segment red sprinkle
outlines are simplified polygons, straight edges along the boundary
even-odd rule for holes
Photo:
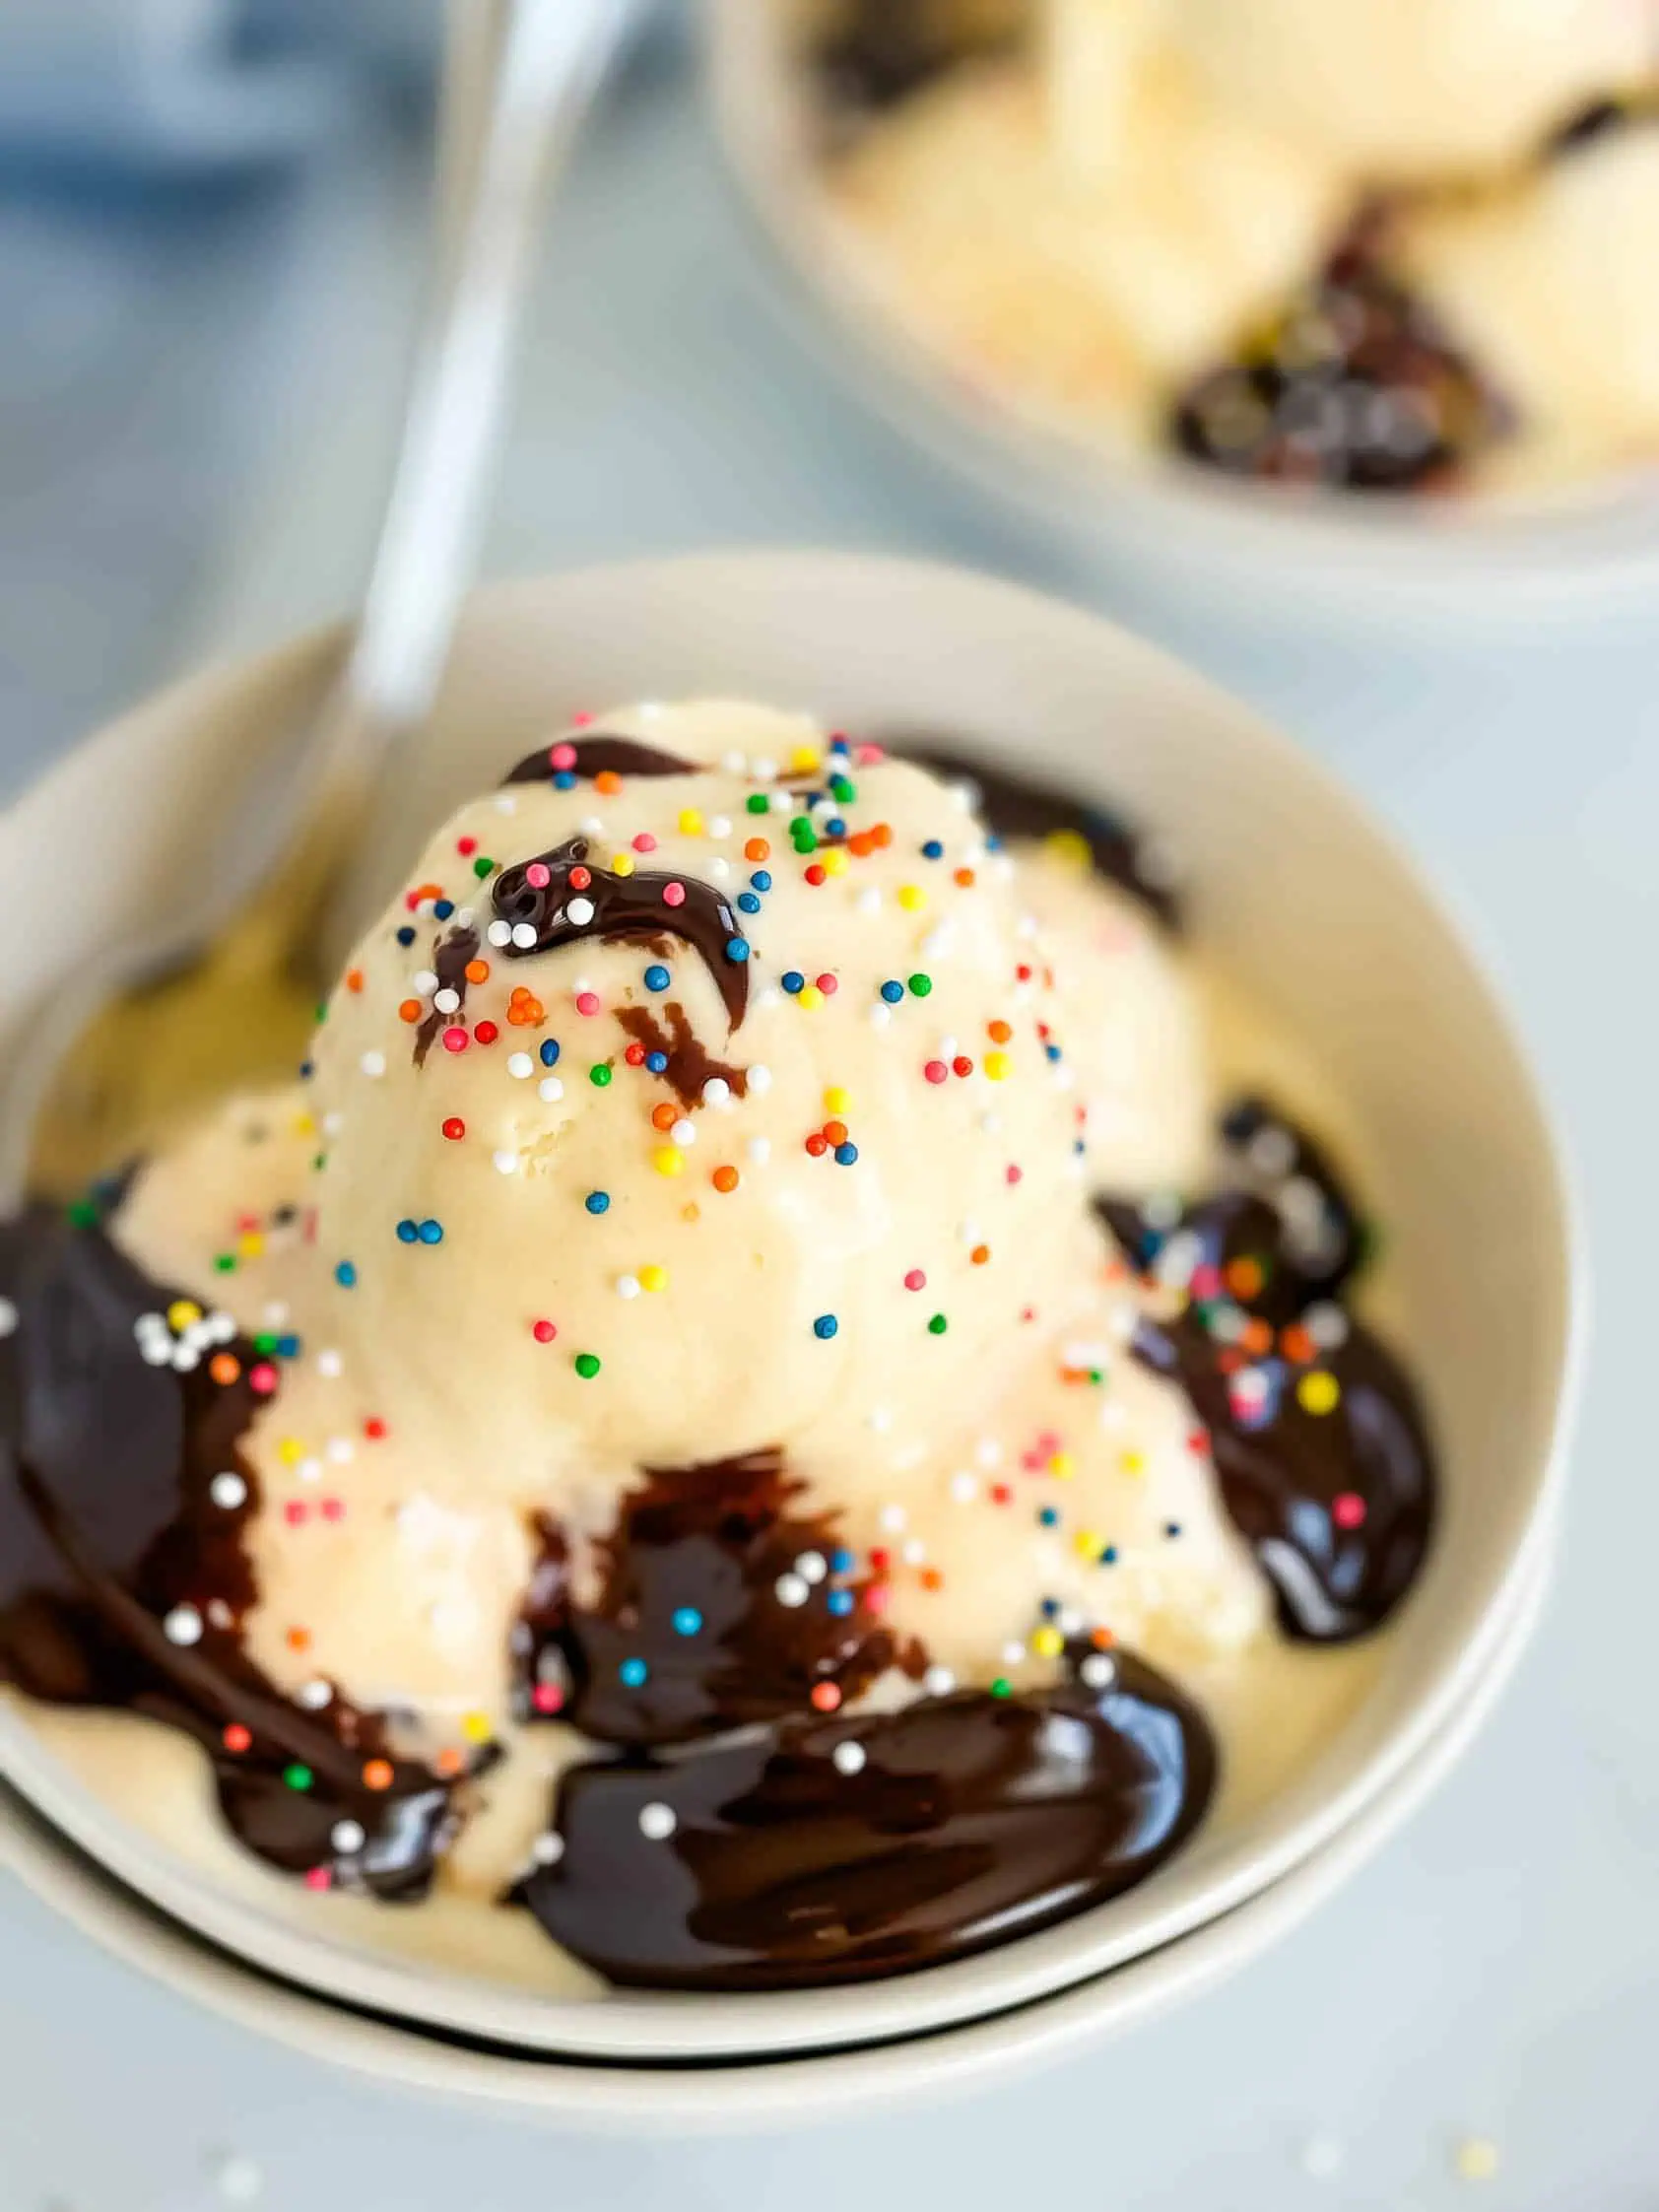
[[[972,1073],[973,1063],[970,1057],[963,1055],[957,1055],[952,1062],[954,1073],[960,1078],[964,1078]]]
[[[307,1870],[304,1878],[307,1888],[317,1892],[327,1891],[332,1885],[332,1874],[327,1866],[318,1866]]]
[[[251,1747],[251,1732],[241,1723],[230,1723],[223,1731],[222,1741],[227,1750],[235,1755],[243,1754]]]
[[[1333,1501],[1331,1511],[1333,1520],[1338,1527],[1344,1529],[1354,1529],[1362,1525],[1367,1516],[1365,1501],[1358,1494],[1349,1492],[1340,1494]]]
[[[834,995],[838,987],[838,981],[834,974],[827,972],[819,974],[815,979],[818,988],[828,997]]]
[[[383,1440],[387,1433],[386,1423],[379,1417],[368,1417],[364,1424],[364,1434],[372,1441]]]
[[[464,1120],[457,1116],[449,1116],[442,1122],[442,1135],[451,1141],[458,1141],[465,1137],[466,1127]]]
[[[653,834],[642,832],[635,835],[631,840],[632,848],[639,853],[648,853],[656,849],[657,841]]]
[[[1023,1170],[1016,1164],[1010,1164],[1006,1170],[1005,1174],[1006,1182],[1011,1186],[1019,1184],[1023,1178]]]
[[[917,1269],[907,1271],[903,1279],[904,1286],[908,1291],[918,1292],[925,1288],[927,1279],[924,1271]]]
[[[568,881],[571,888],[578,892],[586,891],[593,882],[591,871],[583,865],[574,865],[569,872]]]
[[[477,851],[478,840],[474,837],[466,836],[457,840],[457,852],[464,857],[469,857]]]
[[[871,1567],[879,1573],[885,1571],[890,1565],[891,1555],[887,1547],[876,1547],[871,1550],[869,1556]]]
[[[331,1497],[321,1501],[320,1510],[324,1519],[336,1523],[344,1517],[345,1508],[343,1501],[337,1498]]]
[[[630,1043],[626,1048],[624,1057],[628,1065],[634,1067],[643,1066],[646,1057],[645,1046],[635,1041]]]
[[[814,887],[822,886],[827,880],[827,872],[821,864],[814,862],[805,869],[805,882]]]
[[[999,1505],[1006,1506],[1012,1502],[1013,1493],[1008,1485],[1000,1483],[992,1486],[989,1494],[993,1502]]]
[[[555,1684],[538,1684],[532,1692],[532,1705],[537,1711],[544,1714],[556,1714],[563,1709],[564,1703],[564,1693]]]
[[[890,1589],[886,1583],[878,1583],[870,1586],[863,1594],[863,1603],[869,1612],[878,1616],[886,1611],[890,1600]]]
[[[276,1390],[279,1378],[276,1368],[268,1363],[261,1363],[250,1370],[248,1374],[249,1386],[258,1395],[269,1395]]]
[[[842,1694],[838,1686],[832,1682],[823,1681],[814,1686],[810,1694],[810,1702],[817,1710],[827,1713],[835,1711],[842,1703]]]
[[[289,1525],[296,1526],[303,1524],[308,1516],[308,1508],[304,1502],[294,1500],[287,1503],[284,1508],[284,1517]]]
[[[940,1085],[948,1080],[949,1070],[945,1062],[935,1059],[925,1063],[923,1070],[924,1075],[929,1084]]]
[[[805,1150],[814,1158],[822,1157],[829,1149],[829,1142],[821,1132],[814,1132],[805,1139]]]
[[[532,1335],[539,1344],[546,1344],[555,1340],[559,1332],[555,1323],[545,1318],[539,1318],[532,1323]]]
[[[493,1022],[486,1020],[477,1024],[473,1034],[477,1041],[482,1045],[489,1045],[496,1041],[499,1034],[498,1026]]]

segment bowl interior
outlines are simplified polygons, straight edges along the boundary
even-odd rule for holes
[[[445,805],[492,778],[569,711],[638,696],[748,693],[861,730],[927,729],[1104,799],[1175,841],[1190,871],[1195,941],[1208,964],[1278,1025],[1310,1044],[1353,1131],[1367,1199],[1389,1230],[1389,1315],[1424,1379],[1446,1470],[1442,1519],[1427,1569],[1356,1711],[1281,1794],[1234,1819],[1223,1808],[1180,1856],[1128,1896],[993,1954],[870,1987],[742,1998],[617,1996],[563,2003],[477,1975],[423,1967],[334,1931],[317,1899],[261,1875],[256,1885],[205,1875],[112,1813],[2,1705],[0,1761],[18,1788],[134,1887],[212,1938],[297,1980],[395,2014],[539,2048],[603,2056],[712,2056],[855,2044],[979,2017],[1084,1979],[1227,1911],[1319,1848],[1380,1793],[1469,1697],[1502,1636],[1501,1597],[1540,1541],[1573,1355],[1574,1259],[1558,1160],[1532,1081],[1487,980],[1413,870],[1333,780],[1240,706],[1104,622],[1011,586],[946,570],[853,558],[765,554],[615,569],[484,591],[469,610],[440,710],[399,775],[365,869],[377,899]],[[220,795],[281,744],[335,649],[326,637],[194,682],[134,714],[74,757],[0,823],[0,864],[24,887],[71,843],[94,860],[74,926],[22,944],[0,979],[0,1036],[33,989],[114,929],[136,900],[166,897],[198,835],[195,793]]]

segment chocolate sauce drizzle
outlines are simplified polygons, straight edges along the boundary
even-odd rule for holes
[[[697,878],[642,871],[624,877],[591,863],[588,839],[576,836],[531,861],[505,869],[496,881],[492,898],[497,918],[516,928],[528,924],[536,933],[532,945],[505,947],[508,958],[526,958],[588,939],[656,941],[666,936],[684,941],[703,962],[721,994],[733,1032],[742,1024],[749,996],[748,954],[736,913],[721,894]],[[586,920],[571,919],[570,902],[583,899],[591,909]],[[529,881],[530,868],[547,869],[549,881],[539,887]],[[665,904],[664,893],[677,885],[685,895],[680,905]],[[744,944],[742,957],[732,958],[729,947]]]
[[[455,926],[434,946],[432,964],[439,990],[454,989],[459,1002],[456,1010],[445,1014],[433,1006],[417,1027],[414,1060],[417,1067],[423,1067],[432,1045],[443,1029],[458,1020],[465,1005],[469,985],[468,967],[479,955],[482,941],[476,928]]]
[[[1383,494],[1424,493],[1446,487],[1516,428],[1513,409],[1390,266],[1388,210],[1365,211],[1315,277],[1289,300],[1275,319],[1247,333],[1236,357],[1209,370],[1178,396],[1171,412],[1167,435],[1187,457],[1230,475]]]
[[[1155,1226],[1131,1203],[1103,1199],[1099,1210],[1136,1265],[1156,1278],[1166,1256],[1179,1253],[1178,1278],[1191,1283],[1191,1300],[1173,1319],[1143,1318],[1133,1344],[1138,1358],[1182,1383],[1207,1430],[1225,1506],[1273,1584],[1286,1631],[1307,1642],[1343,1642],[1372,1631],[1393,1611],[1417,1576],[1431,1533],[1435,1483],[1433,1455],[1417,1391],[1396,1359],[1341,1303],[1364,1256],[1364,1229],[1323,1151],[1258,1100],[1236,1106],[1222,1122],[1233,1179],[1217,1195],[1194,1204],[1175,1224]]]
[[[544,782],[568,777],[567,788],[609,772],[625,777],[659,778],[702,772],[699,764],[690,762],[637,739],[605,733],[597,733],[577,738],[565,736],[536,750],[515,766],[505,779],[507,785]],[[563,767],[556,767],[551,755],[568,750],[570,757]]]
[[[581,1767],[565,1776],[558,1803],[562,1855],[526,1876],[518,1894],[551,1936],[614,1982],[675,1989],[751,1990],[864,1980],[981,1951],[1121,1893],[1169,1855],[1203,1817],[1217,1771],[1210,1731],[1195,1707],[1147,1665],[1124,1654],[1107,1665],[1108,1684],[1089,1688],[1075,1653],[1061,1686],[1006,1699],[975,1690],[917,1702],[895,1713],[788,1720],[674,1758],[631,1757]]]
[[[141,1315],[165,1313],[177,1296],[136,1269],[97,1224],[75,1225],[43,1205],[0,1226],[0,1292],[17,1311],[17,1327],[0,1344],[0,1679],[49,1704],[129,1711],[184,1731],[210,1756],[223,1816],[240,1843],[273,1864],[399,1901],[424,1895],[452,1825],[451,1789],[424,1767],[393,1756],[383,1716],[357,1710],[336,1695],[317,1712],[289,1702],[245,1654],[240,1629],[257,1594],[243,1535],[260,1503],[259,1486],[238,1448],[261,1401],[249,1377],[272,1363],[245,1337],[217,1346],[235,1366],[232,1380],[215,1379],[211,1353],[186,1370],[146,1364],[134,1336]],[[234,1474],[244,1493],[232,1506],[215,1500],[215,1476]],[[390,1785],[372,1790],[363,1779],[366,1762],[385,1761]]]
[[[700,1105],[706,1085],[716,1077],[726,1082],[737,1099],[748,1096],[748,1070],[714,1057],[694,1032],[683,1006],[674,1000],[664,1003],[661,1020],[653,1006],[618,1007],[616,1017],[625,1034],[651,1054],[660,1054],[666,1063],[660,1075],[689,1109]]]

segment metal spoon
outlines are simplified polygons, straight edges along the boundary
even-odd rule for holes
[[[268,1077],[293,1064],[309,1023],[351,857],[390,752],[426,719],[448,656],[459,607],[474,570],[544,188],[561,166],[639,13],[638,0],[450,0],[431,297],[387,509],[356,637],[333,692],[285,757],[282,791],[235,795],[224,833],[204,836],[202,866],[175,911],[46,989],[17,1028],[0,1083],[0,1211],[17,1204],[31,1175],[49,1188],[80,1180],[140,1141],[151,1117],[144,1086],[165,1070],[168,1108],[180,1108],[232,1079]]]

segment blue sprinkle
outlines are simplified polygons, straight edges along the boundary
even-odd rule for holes
[[[835,1315],[827,1313],[816,1318],[813,1325],[815,1335],[822,1340],[830,1340],[836,1335],[838,1328],[838,1321]]]
[[[300,1079],[307,1080],[311,1078],[314,1073],[314,1063],[308,1059],[300,1063],[299,1071]]]
[[[355,1287],[358,1278],[355,1264],[349,1261],[343,1261],[336,1266],[335,1273],[336,1282],[343,1287]]]
[[[441,1224],[435,1220],[429,1218],[419,1225],[418,1235],[421,1241],[429,1245],[434,1245],[442,1241],[444,1234]]]
[[[733,937],[727,941],[725,948],[726,959],[735,964],[742,964],[748,961],[751,955],[751,948],[748,941],[741,937]]]
[[[736,904],[739,909],[748,914],[758,913],[761,909],[761,900],[751,892],[746,892],[739,895]]]
[[[645,1064],[649,1072],[660,1075],[665,1072],[668,1066],[668,1055],[660,1051],[653,1051],[647,1054]]]
[[[1057,1043],[1049,1042],[1044,1046],[1046,1057],[1051,1063],[1058,1062],[1062,1057],[1062,1049]]]
[[[672,1617],[672,1625],[678,1635],[689,1638],[698,1634],[702,1626],[702,1615],[696,1607],[683,1606],[676,1609]]]
[[[829,837],[845,837],[847,828],[845,820],[837,816],[830,819],[825,826],[825,834]]]
[[[753,873],[750,880],[754,890],[759,893],[767,893],[772,887],[773,880],[768,870],[761,869]]]
[[[891,979],[884,982],[880,988],[880,996],[889,1004],[896,1004],[902,1001],[904,994],[904,985],[896,980]]]
[[[552,780],[555,788],[562,791],[566,791],[575,787],[577,780],[575,773],[569,771],[561,771],[554,774]]]
[[[643,979],[646,987],[654,992],[662,992],[670,986],[671,974],[668,968],[659,964],[654,964],[645,970]]]
[[[1177,1539],[1181,1534],[1181,1525],[1178,1521],[1166,1522],[1164,1531],[1166,1538]]]
[[[1119,1558],[1118,1548],[1114,1545],[1107,1545],[1099,1555],[1100,1564],[1109,1566],[1115,1564]]]
[[[405,1218],[396,1224],[396,1234],[399,1240],[405,1243],[412,1244],[417,1241],[418,1236],[417,1225],[413,1219]]]
[[[798,994],[805,986],[805,976],[800,971],[788,971],[780,978],[782,990],[791,995]]]
[[[924,842],[921,848],[923,856],[931,860],[938,860],[944,856],[944,845],[937,838]]]
[[[406,925],[399,928],[396,933],[396,940],[399,945],[406,947],[411,945],[415,942],[417,933],[413,926]]]
[[[1000,836],[993,834],[987,834],[985,840],[987,850],[993,852],[1002,850],[1004,846],[1004,841]]]
[[[447,920],[455,911],[454,902],[447,899],[440,899],[434,903],[433,909],[434,916],[441,920]]]
[[[856,1163],[858,1156],[858,1149],[852,1142],[846,1142],[836,1147],[834,1154],[835,1161],[842,1166],[850,1166]]]
[[[298,1358],[300,1348],[300,1340],[298,1335],[286,1334],[278,1338],[276,1348],[278,1356],[287,1359]]]
[[[556,1065],[561,1055],[561,1045],[556,1039],[547,1039],[540,1045],[540,1060],[543,1065],[550,1068]]]
[[[1060,1608],[1058,1600],[1050,1597],[1041,1601],[1040,1609],[1045,1619],[1051,1620],[1057,1618]],[[1044,1510],[1053,1511],[1052,1508]]]
[[[1058,1525],[1060,1517],[1058,1510],[1051,1507],[1046,1507],[1040,1509],[1038,1516],[1040,1524],[1046,1527],[1053,1527]]]
[[[604,1214],[609,1208],[611,1201],[609,1193],[603,1190],[593,1190],[588,1193],[584,1202],[588,1212],[596,1216]]]
[[[621,1662],[619,1669],[619,1679],[627,1688],[639,1688],[647,1679],[649,1670],[645,1660],[638,1657],[630,1657]]]
[[[843,1589],[836,1589],[830,1592],[827,1598],[827,1609],[832,1617],[844,1617],[852,1611],[855,1602],[853,1593]]]

